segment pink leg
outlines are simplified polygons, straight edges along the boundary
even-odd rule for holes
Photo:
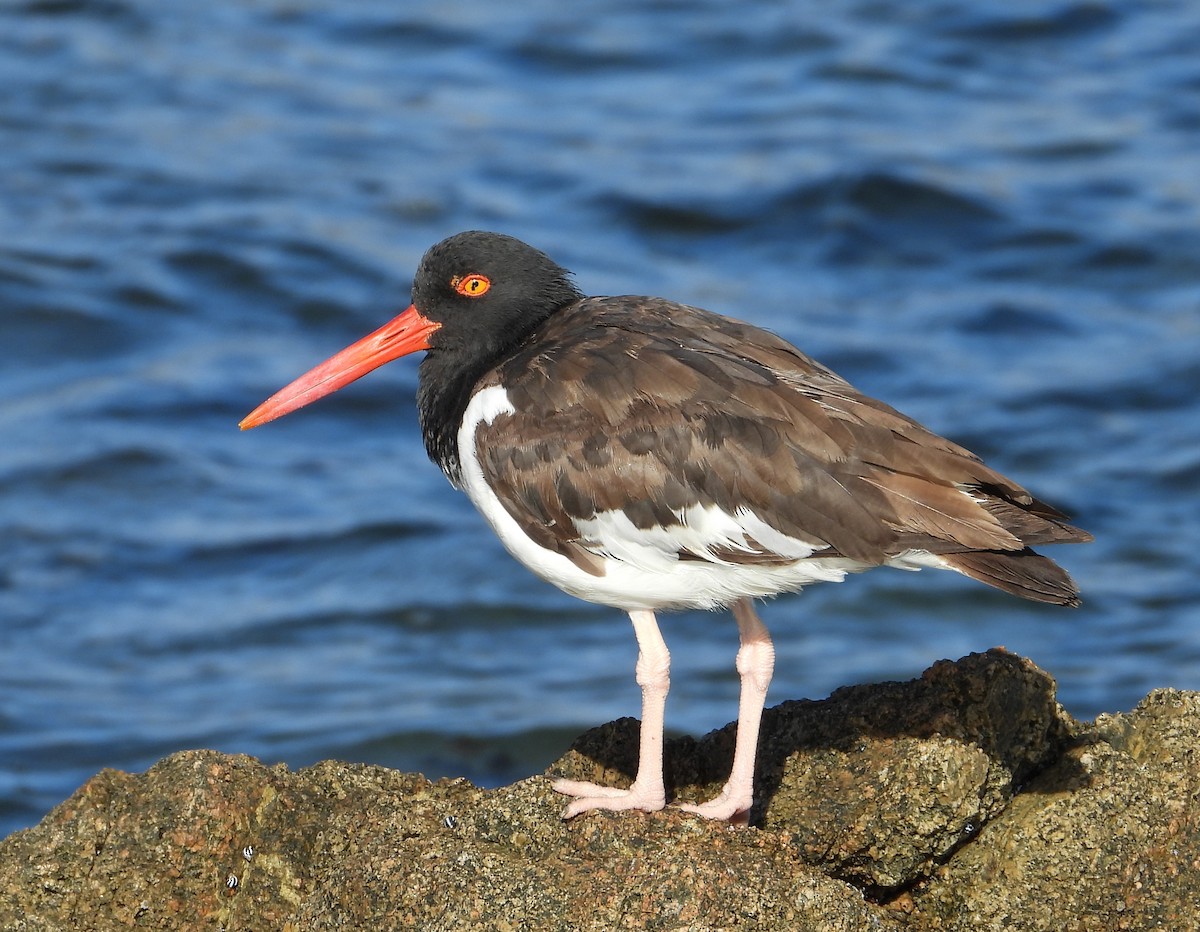
[[[753,801],[755,763],[761,718],[767,691],[773,673],[775,652],[769,633],[754,611],[752,601],[747,598],[734,603],[732,609],[739,628],[740,644],[736,662],[741,681],[737,733],[731,774],[720,794],[709,802],[699,805],[682,804],[680,808],[708,818],[747,822]]]
[[[631,787],[626,790],[579,781],[560,779],[553,784],[553,790],[576,798],[564,809],[563,818],[568,819],[593,809],[658,811],[665,807],[665,792],[663,774],[663,735],[665,702],[669,687],[670,654],[661,635],[653,612],[646,610],[630,611],[639,648],[636,670],[636,680],[642,691],[643,702],[637,775]]]

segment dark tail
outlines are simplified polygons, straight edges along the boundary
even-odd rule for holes
[[[949,566],[974,579],[1020,597],[1041,602],[1076,607],[1081,604],[1078,588],[1067,572],[1050,559],[1037,553],[1030,548],[1019,551],[980,550],[939,555]]]

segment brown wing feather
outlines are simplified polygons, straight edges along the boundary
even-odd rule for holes
[[[832,415],[853,425],[855,455],[875,469],[863,478],[880,488],[898,511],[905,547],[918,547],[923,532],[933,552],[945,552],[952,541],[970,548],[1018,550],[1025,544],[1091,541],[1092,535],[1065,523],[1065,514],[1035,498],[1023,487],[987,466],[974,453],[934,433],[883,402],[860,393],[839,376],[774,335],[758,331],[765,339],[743,340],[736,328],[749,326],[733,320],[734,328],[723,328],[718,342],[726,352],[740,352],[768,367],[806,396],[823,400]],[[953,494],[969,489],[969,502]]]
[[[781,339],[747,324],[657,298],[587,299],[549,319],[518,352],[479,384],[504,384],[517,413],[481,427],[476,437],[480,462],[502,504],[532,538],[595,572],[598,565],[574,524],[606,510],[624,509],[638,528],[678,523],[677,513],[691,505],[716,506],[729,513],[748,508],[784,535],[826,547],[816,555],[838,554],[874,565],[906,550],[926,550],[943,555],[983,551],[1024,555],[1026,544],[1086,540],[1090,536],[1060,521],[1062,516],[970,453],[852,386]],[[960,559],[962,572],[1012,591],[1022,563]],[[760,548],[719,554],[724,561],[769,562],[773,555]]]

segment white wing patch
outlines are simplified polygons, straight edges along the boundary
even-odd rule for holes
[[[636,565],[648,571],[669,572],[678,564],[678,553],[685,552],[715,564],[736,566],[740,564],[721,556],[718,552],[773,553],[788,559],[801,560],[809,558],[818,550],[828,548],[826,544],[818,545],[788,537],[773,528],[747,508],[740,508],[732,515],[715,506],[704,506],[697,504],[675,512],[678,523],[663,527],[637,528],[622,510],[601,512],[588,519],[576,519],[575,524],[585,547],[607,557]]]

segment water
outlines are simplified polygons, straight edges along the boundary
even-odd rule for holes
[[[268,393],[405,306],[412,268],[427,245],[462,228],[499,228],[552,252],[591,293],[656,293],[741,316],[780,332],[860,385],[961,442],[1073,514],[1098,542],[1056,551],[1086,595],[1077,612],[1026,604],[949,574],[878,572],[780,599],[763,611],[781,653],[770,701],[823,695],[842,684],[917,675],[930,662],[1003,643],[1053,672],[1074,715],[1128,708],[1154,686],[1200,688],[1200,419],[1200,8],[1194,4],[965,2],[699,3],[371,3],[26,0],[0,6],[0,539],[0,833],[31,824],[100,767],[140,769],[173,750],[204,746],[302,765],[331,756],[498,783],[541,770],[583,728],[638,711],[632,632],[617,612],[573,601],[526,575],[423,455],[413,410],[416,364],[400,362],[315,407],[245,435],[234,424]],[[734,628],[726,617],[687,613],[664,621],[676,662],[668,725],[699,735],[735,715]]]

